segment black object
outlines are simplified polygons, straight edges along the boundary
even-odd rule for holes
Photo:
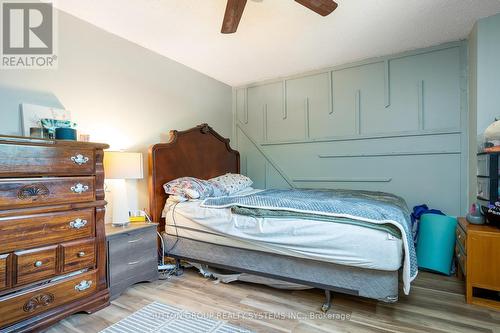
[[[487,210],[485,215],[487,220],[490,224],[500,228],[500,202],[496,201],[495,204],[490,204]]]
[[[477,198],[481,213],[486,217],[486,223],[488,223],[500,227],[500,209],[499,176],[499,157],[500,153],[497,152],[491,153],[482,152],[477,154],[478,160],[478,176],[477,174],[478,187]],[[487,163],[483,171],[479,167],[479,163]]]

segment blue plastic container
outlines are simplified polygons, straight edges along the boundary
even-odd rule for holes
[[[457,218],[453,217],[434,214],[423,214],[420,220],[419,231],[417,246],[417,259],[419,268],[450,275],[451,267],[453,258],[456,235]]]
[[[64,128],[60,127],[62,128],[56,128],[55,131],[55,138],[59,140],[71,140],[75,141],[77,136],[76,134],[77,134],[76,130],[72,128]]]

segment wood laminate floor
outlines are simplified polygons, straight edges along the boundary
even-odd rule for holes
[[[339,319],[315,318],[322,313],[318,310],[324,299],[324,294],[321,290],[291,291],[279,290],[263,286],[238,282],[229,284],[215,283],[211,280],[204,278],[192,269],[188,269],[182,276],[152,283],[138,284],[130,288],[108,307],[92,315],[77,314],[67,318],[51,328],[46,332],[90,333],[99,331],[116,322],[153,301],[157,301],[178,307],[193,312],[230,315],[236,313],[242,313],[247,315],[232,318],[229,322],[259,332],[406,332],[500,332],[500,312],[466,304],[463,293],[464,289],[463,283],[455,278],[420,272],[412,287],[410,296],[401,295],[397,303],[391,304],[335,293],[330,316],[337,314]],[[307,318],[280,317],[283,313],[304,314]],[[267,314],[273,314],[276,318],[261,318]],[[341,315],[348,318],[340,319]]]

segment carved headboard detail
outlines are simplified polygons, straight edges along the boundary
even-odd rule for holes
[[[229,139],[224,138],[206,124],[202,124],[193,128],[183,131],[170,130],[170,141],[166,143],[155,144],[149,150],[149,189],[150,211],[153,221],[160,223],[160,230],[164,230],[164,221],[160,217],[167,198],[163,188],[164,184],[176,178],[188,176],[203,179],[209,179],[229,172],[234,173],[240,173],[240,163],[239,152],[230,148]]]

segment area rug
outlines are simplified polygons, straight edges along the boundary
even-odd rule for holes
[[[209,316],[198,313],[189,312],[172,306],[157,302],[153,302],[109,327],[101,331],[101,333],[131,333],[154,332],[165,332],[186,333],[190,332],[225,333],[252,333],[251,331],[229,324],[225,321],[213,319]]]

